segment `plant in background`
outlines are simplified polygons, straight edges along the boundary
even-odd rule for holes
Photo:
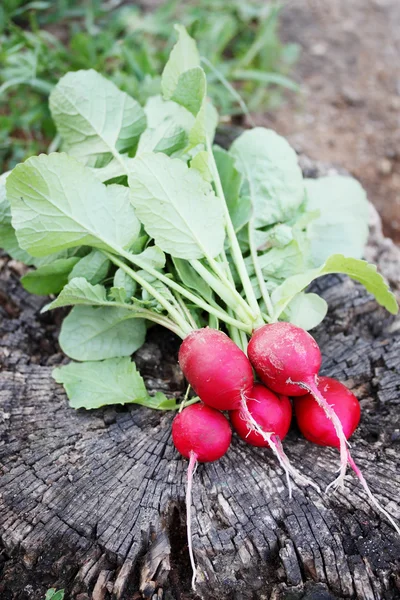
[[[222,115],[237,114],[247,110],[241,94],[251,110],[266,109],[281,101],[283,88],[296,90],[297,86],[287,75],[296,59],[298,50],[294,44],[282,44],[278,35],[280,7],[274,3],[253,2],[244,4],[236,0],[195,3],[181,3],[170,0],[151,12],[145,12],[137,6],[106,2],[36,2],[30,3],[8,0],[0,9],[0,158],[5,168],[11,168],[25,157],[46,150],[55,133],[45,97],[49,94],[54,84],[68,71],[93,68],[110,77],[119,88],[134,96],[143,104],[151,96],[160,92],[161,72],[173,44],[172,25],[177,21],[182,22],[197,37],[208,81],[208,92]]]

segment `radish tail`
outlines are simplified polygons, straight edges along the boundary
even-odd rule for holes
[[[292,486],[289,474],[291,474],[293,478],[298,480],[302,485],[310,485],[320,492],[319,486],[311,480],[304,476],[296,469],[292,465],[289,459],[283,449],[280,438],[273,433],[264,431],[253,417],[248,408],[245,396],[242,392],[241,405],[240,409],[242,418],[245,420],[249,428],[249,432],[254,431],[260,435],[265,441],[267,441],[272,451],[275,455],[284,471],[285,472],[290,500],[292,497]]]
[[[300,386],[312,394],[312,395],[318,403],[334,426],[338,438],[340,443],[340,474],[335,480],[328,485],[325,491],[327,493],[330,488],[332,487],[336,488],[340,486],[343,490],[348,460],[348,453],[347,440],[343,431],[342,425],[332,406],[327,401],[320,392],[314,380],[312,379],[305,382],[290,382]]]
[[[400,535],[400,529],[394,520],[378,501],[371,491],[362,473],[354,461],[349,451],[348,452],[348,461],[350,465],[357,477],[361,483],[368,497],[373,504],[389,521],[399,535]]]
[[[187,534],[189,555],[192,569],[192,582],[191,580],[192,589],[195,590],[196,588],[196,572],[197,570],[194,558],[192,544],[191,519],[192,490],[193,476],[196,470],[197,466],[197,455],[191,450],[187,476],[186,505]]]

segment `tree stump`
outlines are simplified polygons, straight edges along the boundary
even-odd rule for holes
[[[88,412],[69,408],[64,391],[51,378],[52,367],[66,361],[56,344],[61,313],[40,315],[39,310],[46,300],[27,294],[19,284],[20,265],[3,257],[0,281],[1,338],[0,451],[3,475],[0,487],[1,574],[0,599],[40,600],[49,587],[66,588],[66,600],[203,599],[327,600],[341,597],[368,600],[400,598],[400,540],[390,525],[373,510],[356,478],[349,472],[344,490],[328,495],[294,485],[293,499],[289,501],[284,474],[269,450],[249,447],[235,436],[228,454],[216,464],[200,465],[195,476],[192,518],[194,550],[199,572],[196,595],[190,589],[191,574],[187,548],[184,502],[187,464],[173,448],[170,434],[173,415],[135,406],[107,408]],[[339,378],[360,398],[363,420],[352,440],[352,453],[381,503],[399,520],[400,366],[400,320],[390,316],[358,285],[345,277],[327,276],[316,284],[331,308],[325,322],[313,332],[323,352],[323,374]],[[155,328],[135,358],[150,388],[180,396],[185,385],[176,362],[178,342],[170,333]],[[283,444],[292,462],[323,487],[333,479],[338,466],[338,451],[308,444],[294,427]],[[372,228],[366,256],[376,262],[395,288],[400,290],[399,250],[381,234],[379,218],[372,209]],[[316,177],[321,169],[303,161],[303,168]]]

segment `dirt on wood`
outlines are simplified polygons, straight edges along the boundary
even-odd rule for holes
[[[285,5],[280,33],[285,40],[298,43],[301,48],[301,58],[294,70],[294,78],[300,83],[302,92],[272,113],[256,116],[256,124],[269,126],[286,136],[296,149],[315,159],[345,167],[361,181],[382,217],[386,234],[400,242],[400,0],[288,0]]]

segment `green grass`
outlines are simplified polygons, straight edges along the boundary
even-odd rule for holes
[[[244,3],[240,0],[204,0],[200,3],[184,3],[168,0],[150,14],[131,4],[115,7],[116,2],[94,0],[90,2],[61,0],[24,2],[20,0],[5,0],[0,8],[0,161],[3,172],[29,156],[46,150],[55,133],[46,99],[52,87],[62,75],[71,70],[93,68],[112,79],[119,87],[143,102],[159,90],[160,73],[175,39],[174,23],[182,22],[198,43],[208,78],[208,91],[222,116],[239,114],[246,110],[242,98],[251,111],[271,109],[281,102],[284,88],[296,90],[297,86],[287,77],[298,55],[298,47],[292,44],[284,45],[279,38],[279,5],[260,1]]]

